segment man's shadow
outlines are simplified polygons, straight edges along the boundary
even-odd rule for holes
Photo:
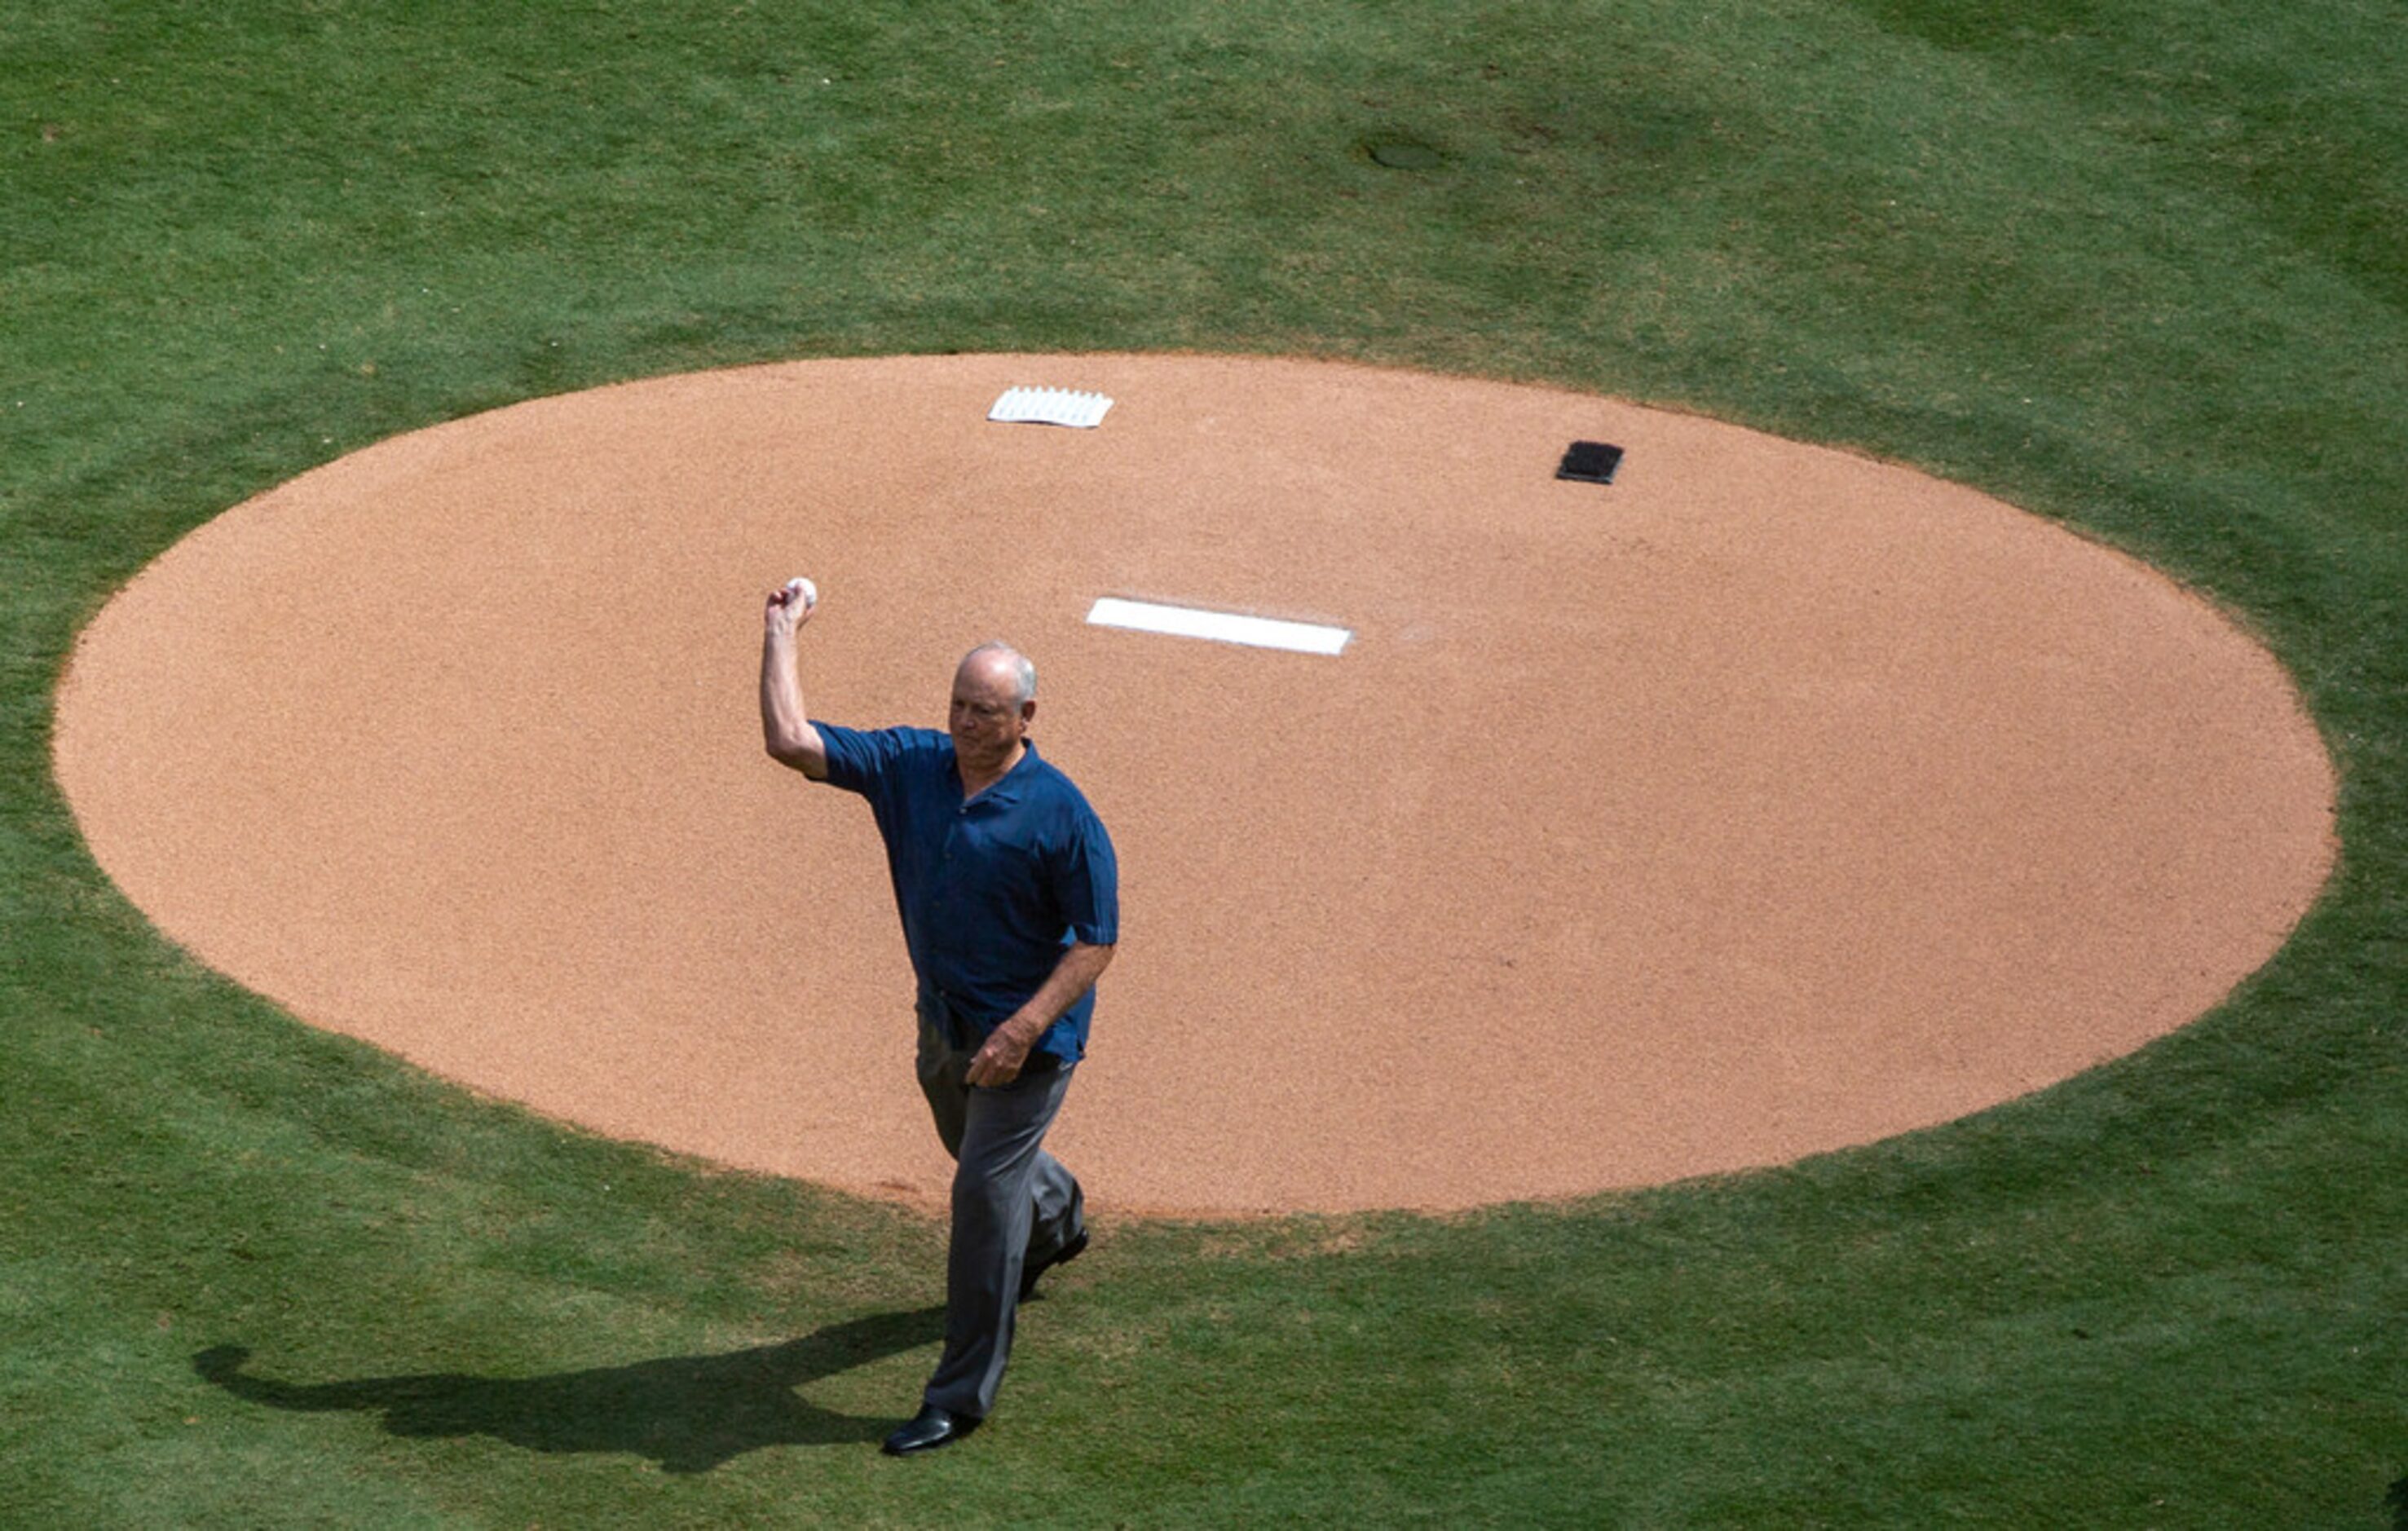
[[[308,1384],[281,1381],[242,1373],[250,1353],[244,1347],[219,1346],[194,1355],[194,1366],[200,1377],[248,1401],[297,1411],[381,1410],[387,1431],[400,1437],[488,1436],[529,1450],[552,1452],[622,1452],[645,1455],[670,1472],[704,1472],[748,1452],[770,1446],[866,1442],[879,1438],[900,1419],[863,1419],[821,1409],[796,1395],[800,1385],[942,1338],[944,1309],[936,1307],[834,1324],[798,1339],[720,1355],[677,1357],[523,1379],[499,1379],[444,1372]]]

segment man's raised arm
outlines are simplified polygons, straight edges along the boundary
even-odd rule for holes
[[[808,720],[796,667],[796,632],[816,608],[816,594],[806,582],[798,580],[770,594],[767,600],[760,688],[760,702],[766,749],[770,756],[818,781],[827,778],[827,761],[824,741]]]

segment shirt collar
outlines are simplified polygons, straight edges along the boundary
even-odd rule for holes
[[[1001,778],[967,802],[1009,804],[1018,800],[1020,787],[1025,784],[1025,774],[1034,762],[1039,760],[1039,751],[1034,740],[1024,740],[1024,756]],[[959,780],[957,765],[954,768],[957,786]]]

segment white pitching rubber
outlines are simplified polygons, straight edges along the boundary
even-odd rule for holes
[[[1248,615],[1105,597],[1096,601],[1086,620],[1092,624],[1333,656],[1342,651],[1352,635],[1347,628],[1261,618]]]

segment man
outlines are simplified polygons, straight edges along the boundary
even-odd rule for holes
[[[1117,874],[1113,849],[1099,819],[1068,778],[1040,758],[1027,736],[1036,708],[1034,665],[1003,644],[984,644],[963,658],[953,680],[948,732],[899,727],[866,733],[808,719],[796,670],[796,635],[816,608],[816,591],[801,580],[767,597],[760,704],[767,751],[781,763],[867,799],[886,845],[894,891],[918,986],[918,1078],[944,1146],[953,1157],[946,1344],[916,1417],[885,1439],[884,1451],[904,1455],[941,1447],[974,1430],[990,1410],[1008,1358],[1016,1311],[1045,1269],[1077,1257],[1089,1242],[1078,1181],[1040,1146],[1085,1048],[1096,981],[1112,958],[1117,937]]]

